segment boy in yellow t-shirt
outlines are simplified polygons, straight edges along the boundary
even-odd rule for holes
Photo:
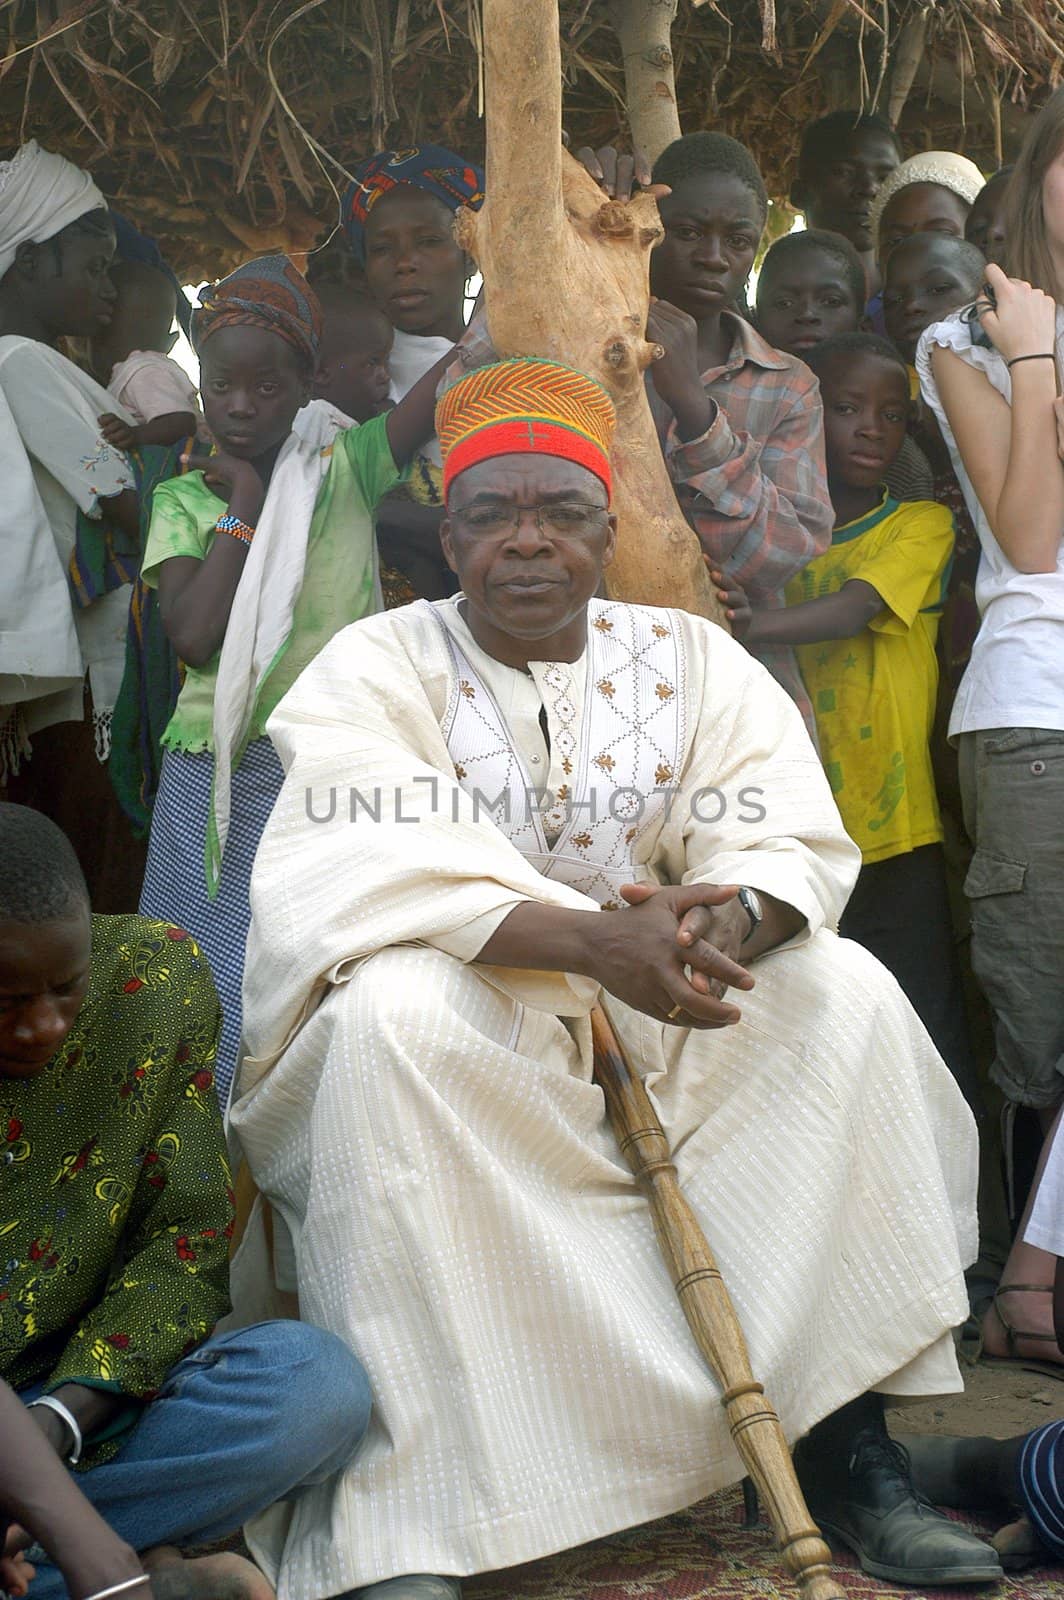
[[[854,333],[827,339],[805,356],[821,383],[829,486],[837,517],[830,548],[787,584],[785,610],[749,614],[739,591],[723,590],[735,633],[748,645],[794,645],[815,716],[821,755],[846,828],[861,849],[864,865],[839,930],[871,950],[895,974],[970,1102],[975,1103],[974,1069],[949,913],[940,821],[929,748],[937,685],[935,639],[954,538],[951,512],[933,502],[896,502],[884,489],[883,478],[904,442],[910,406],[907,370],[895,348],[872,334]]]

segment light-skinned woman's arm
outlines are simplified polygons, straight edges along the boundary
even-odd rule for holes
[[[1018,358],[1050,356],[1055,350],[1056,305],[1048,295],[1006,275],[992,264],[986,274],[998,306],[980,318],[996,349],[1011,366],[1012,404],[1008,404],[983,375],[946,347],[933,350],[931,370],[967,473],[1002,552],[1017,570],[1026,573],[1054,572],[1064,529],[1064,469],[1058,451],[1056,411],[1058,380],[1055,360]]]

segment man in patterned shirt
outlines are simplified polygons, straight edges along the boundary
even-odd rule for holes
[[[228,1243],[232,1228],[232,1200],[213,1071],[220,1015],[210,971],[195,941],[176,927],[136,916],[92,917],[81,871],[67,837],[39,812],[0,803],[0,1370],[101,1515],[146,1562],[155,1596],[263,1599],[271,1589],[253,1564],[231,1554],[183,1561],[172,1546],[218,1540],[299,1484],[318,1481],[347,1462],[368,1424],[369,1394],[362,1368],[338,1338],[298,1323],[276,1321],[212,1337],[215,1324],[228,1309]],[[65,1593],[59,1566],[39,1561],[33,1600],[50,1600]]]

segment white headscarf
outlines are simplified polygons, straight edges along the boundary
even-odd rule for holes
[[[17,249],[22,243],[44,243],[91,211],[107,207],[107,202],[88,174],[59,155],[42,149],[32,140],[20,148],[11,159],[0,163],[0,279],[6,274],[15,261]]]
[[[948,151],[931,151],[912,156],[901,163],[881,185],[872,203],[871,222],[873,233],[877,235],[882,214],[887,203],[902,189],[919,184],[932,184],[941,186],[953,192],[970,206],[984,186],[985,181],[978,167],[969,159],[957,153]]]

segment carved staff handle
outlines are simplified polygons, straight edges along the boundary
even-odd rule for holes
[[[763,1500],[788,1567],[795,1577],[803,1600],[844,1600],[844,1591],[829,1574],[830,1553],[808,1511],[779,1420],[752,1372],[746,1342],[731,1300],[705,1235],[681,1190],[668,1141],[641,1079],[630,1067],[605,1011],[597,1005],[591,1013],[595,1079],[603,1090],[610,1121],[622,1151],[648,1199],[659,1244],[690,1329],[719,1386],[733,1440]]]

